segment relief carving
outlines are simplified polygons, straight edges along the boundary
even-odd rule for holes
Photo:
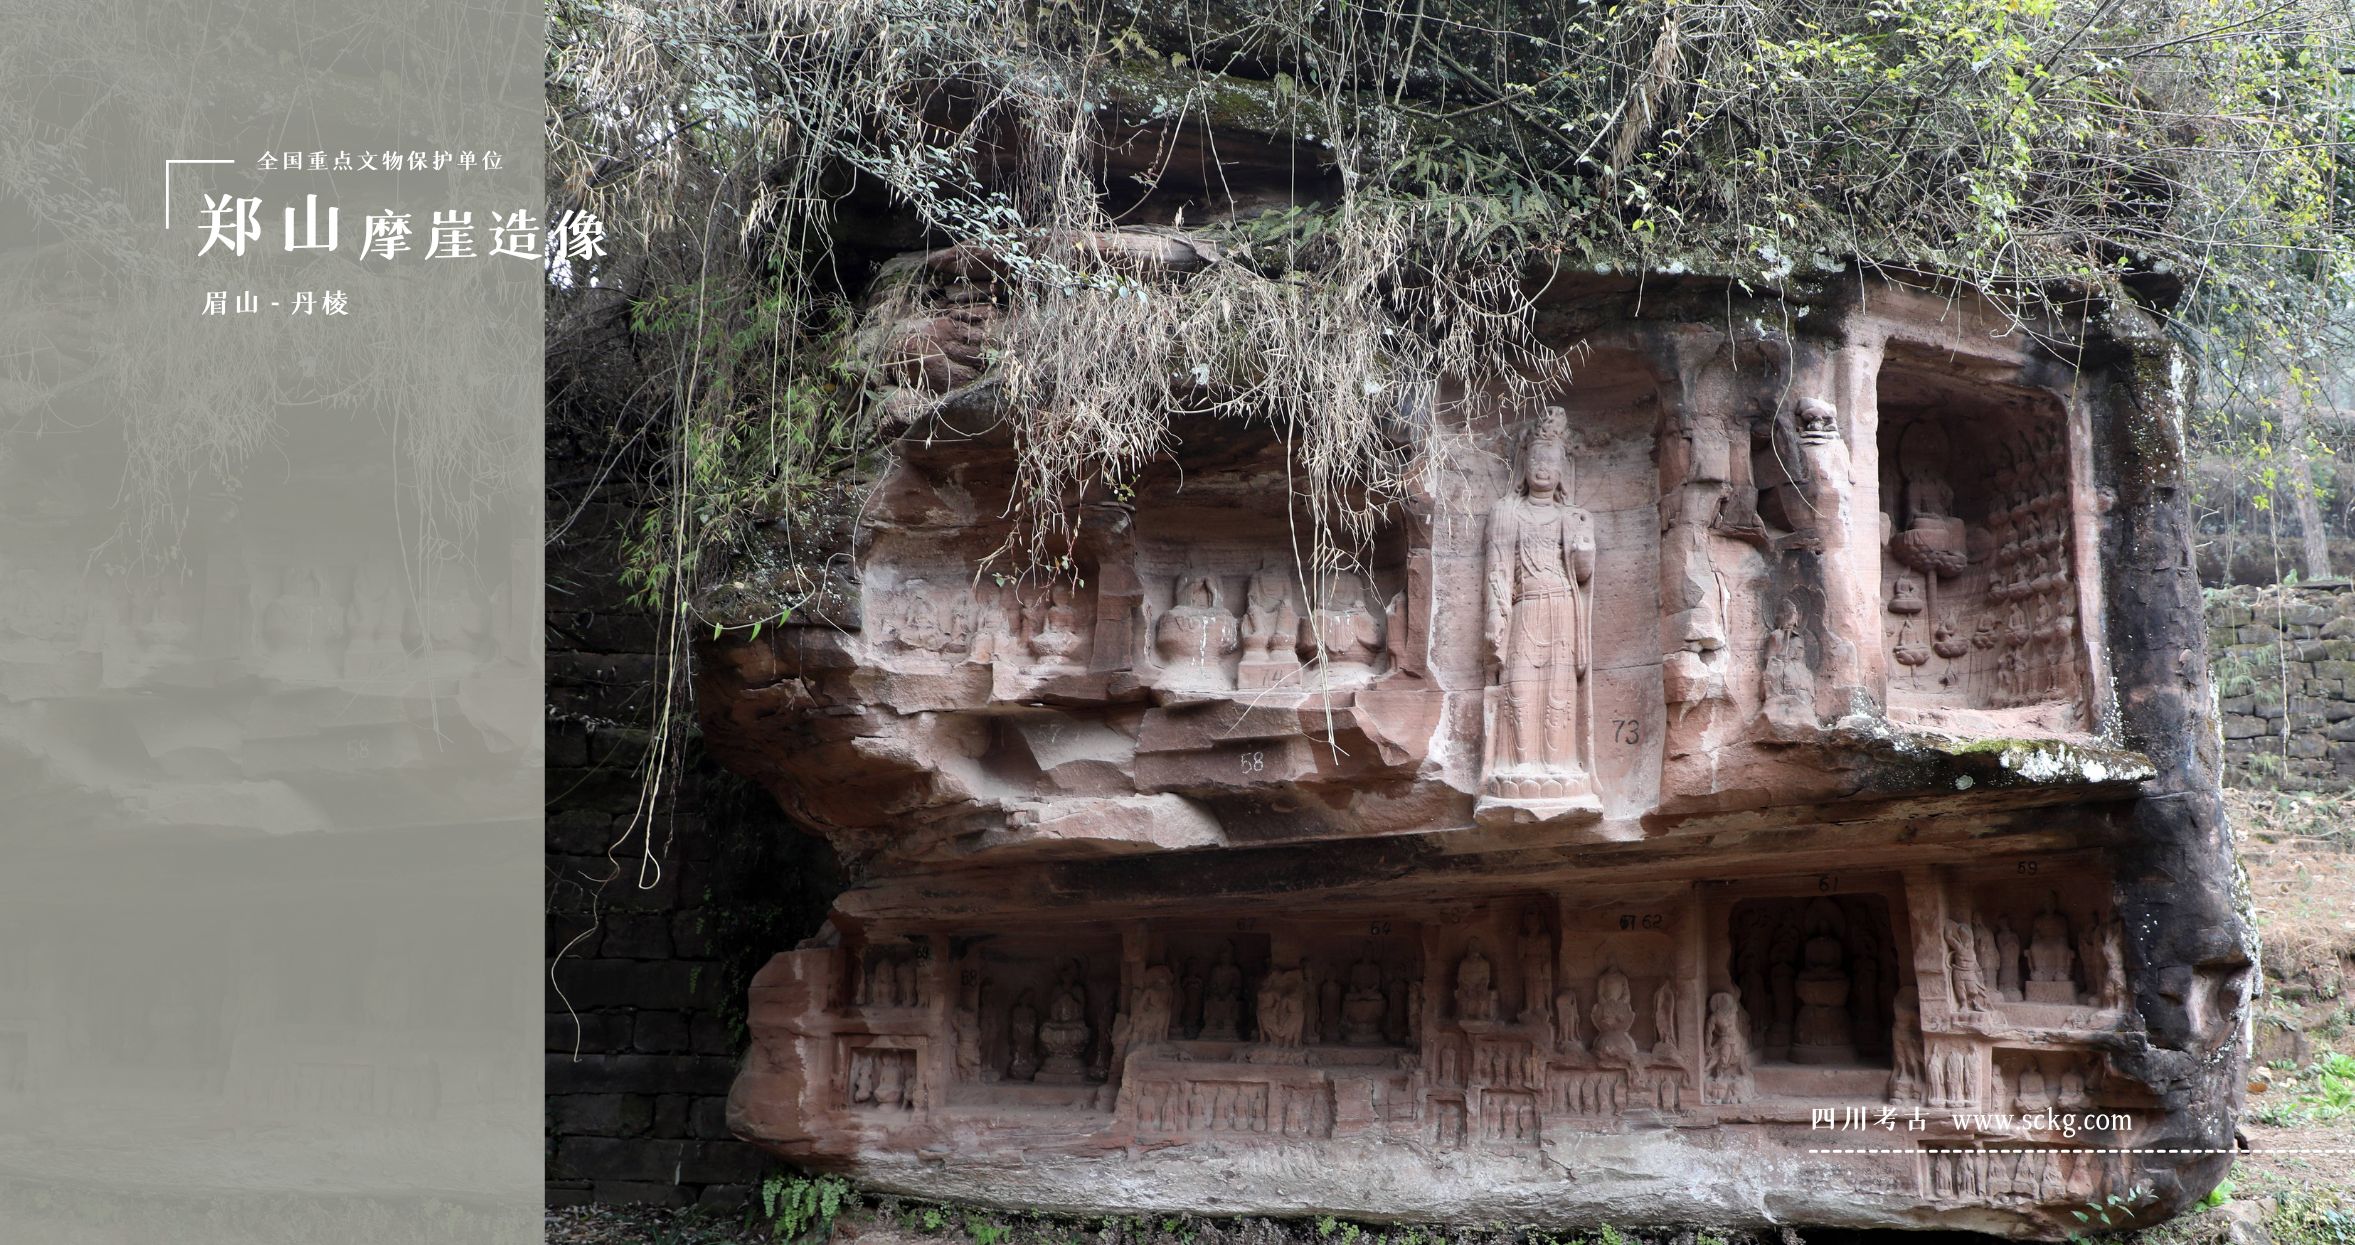
[[[1322,690],[1360,685],[1373,679],[1385,653],[1386,619],[1368,608],[1365,583],[1357,574],[1344,573],[1332,577],[1328,598],[1315,604],[1308,617],[1299,651],[1302,664],[1312,667],[1311,686]]]
[[[1301,969],[1295,968],[1271,968],[1259,984],[1256,1001],[1256,1033],[1259,1041],[1279,1049],[1292,1049],[1301,1045],[1307,1013],[1307,996],[1305,979]]]
[[[1704,1079],[1704,1100],[1715,1103],[1738,1104],[1750,1101],[1756,1093],[1749,1046],[1749,1022],[1733,993],[1720,991],[1711,996],[1707,1026]]]
[[[847,1100],[850,1106],[888,1109],[913,1109],[919,1105],[916,1069],[916,1052],[908,1049],[867,1045],[850,1050],[850,1066],[847,1078]]]
[[[1006,1075],[1007,1079],[1020,1082],[1031,1082],[1040,1072],[1040,1019],[1033,992],[1027,989],[1022,991],[1008,1013],[1008,1039],[1010,1054]]]
[[[1379,968],[1371,959],[1361,959],[1352,967],[1347,995],[1340,1003],[1340,1020],[1342,1040],[1349,1045],[1364,1046],[1381,1045],[1385,1042],[1384,1025],[1388,1010]]]
[[[1553,1099],[1557,1110],[1570,1115],[1608,1119],[1616,1118],[1625,1112],[1631,1093],[1631,1075],[1626,1069],[1565,1070],[1555,1075]]]
[[[1527,447],[1519,485],[1496,503],[1489,517],[1487,548],[1487,636],[1497,701],[1490,725],[1486,790],[1493,798],[1600,810],[1587,766],[1585,689],[1592,627],[1588,587],[1594,571],[1596,548],[1591,516],[1572,504],[1566,481],[1566,419],[1557,407],[1545,413]]]
[[[2101,942],[2101,975],[2095,1001],[2100,1007],[2125,1008],[2131,1003],[2126,977],[2123,924],[2119,916],[2113,912],[2104,926]]]
[[[2076,1002],[2075,955],[2067,920],[2060,912],[2057,892],[2048,892],[2047,902],[2034,918],[2028,952],[2029,978],[2025,985],[2025,997],[2029,1002],[2071,1004]]]
[[[1981,974],[1975,934],[1970,926],[1959,920],[1949,919],[1946,924],[1947,966],[1953,1005],[1957,1010],[1968,1012],[1983,1012],[1990,1009],[1984,978]]]
[[[1535,1096],[1527,1093],[1487,1091],[1480,1095],[1483,1141],[1517,1147],[1536,1146],[1540,1141],[1539,1112]]]
[[[1795,977],[1795,992],[1799,1001],[1789,1058],[1798,1063],[1850,1063],[1857,1057],[1848,1013],[1850,980],[1845,968],[1846,949],[1840,937],[1838,910],[1827,901],[1819,900],[1808,907],[1808,936],[1803,949],[1804,967]]]
[[[1084,1061],[1092,1031],[1086,1021],[1086,995],[1080,980],[1080,966],[1078,960],[1068,960],[1059,974],[1049,1005],[1048,1017],[1038,1028],[1037,1044],[1045,1051],[1045,1057],[1033,1079],[1041,1083],[1076,1084],[1088,1079],[1089,1070]]]
[[[1928,1080],[1916,987],[1907,986],[1899,993],[1894,1008],[1893,1055],[1887,1094],[1891,1103],[1920,1103]]]
[[[1249,583],[1241,634],[1241,655],[1235,686],[1245,690],[1259,690],[1296,683],[1302,667],[1294,651],[1303,620],[1293,602],[1291,579],[1271,567],[1256,571]]]
[[[955,1077],[960,1081],[997,1080],[997,1069],[986,1068],[983,1050],[982,1018],[986,983],[977,971],[967,970],[963,975],[956,1006],[951,1015],[954,1069]]]
[[[1205,1040],[1240,1041],[1240,1019],[1243,980],[1241,969],[1235,961],[1235,945],[1230,941],[1222,945],[1209,975],[1202,1003],[1199,1037]]]
[[[1523,1024],[1547,1025],[1552,1021],[1548,1010],[1552,1003],[1555,953],[1552,936],[1544,927],[1543,918],[1536,909],[1523,912],[1519,943],[1519,953],[1522,975],[1521,984],[1523,1003],[1518,1019]]]
[[[1129,1014],[1131,1018],[1130,1038],[1133,1045],[1144,1046],[1162,1043],[1169,1039],[1173,1020],[1175,987],[1171,970],[1165,965],[1150,965],[1145,971],[1142,981],[1136,990]]]
[[[1483,952],[1481,941],[1476,937],[1470,941],[1466,953],[1459,963],[1454,994],[1458,1021],[1470,1025],[1483,1025],[1495,1021],[1497,1009],[1497,992],[1494,987],[1492,965]]]
[[[1581,1019],[1583,1012],[1576,986],[1565,985],[1556,995],[1554,1008],[1555,1028],[1555,1049],[1558,1054],[1576,1063],[1585,1063],[1590,1057],[1584,1038]]]
[[[1240,623],[1226,607],[1218,581],[1207,574],[1189,574],[1178,579],[1171,608],[1163,613],[1155,625],[1155,650],[1169,687],[1222,689],[1233,685],[1226,662],[1241,646]]]
[[[1997,930],[1995,937],[1995,980],[1997,994],[2004,999],[2016,1001],[2024,998],[2021,975],[2022,942],[2015,923],[2006,920]]]
[[[1979,1110],[1983,1101],[1983,1083],[1980,1050],[1966,1044],[1939,1042],[1928,1049],[1929,1105],[1934,1108]]]
[[[974,622],[968,597],[960,594],[945,620],[926,580],[918,578],[907,581],[896,596],[902,603],[897,617],[884,622],[884,634],[901,649],[937,655],[965,652],[972,646]]]
[[[1763,701],[1760,715],[1772,732],[1780,734],[1811,730],[1818,725],[1813,668],[1810,664],[1806,633],[1796,601],[1785,600],[1775,627],[1768,632],[1763,648],[1761,684]]]
[[[1085,1206],[1113,1160],[1138,1196],[1198,1213],[1206,1199],[1280,1217],[1329,1192],[1294,1173],[1343,1170],[1335,1212],[1412,1223],[1494,1182],[1537,1223],[1593,1223],[1647,1174],[1704,1165],[1664,1206],[1739,1217],[1752,1188],[1725,1170],[1806,1145],[1809,1112],[1886,1099],[1937,1110],[2130,1109],[2183,1136],[2181,1099],[2236,1057],[2213,1041],[2223,985],[2182,964],[2127,962],[2237,938],[2122,936],[2113,910],[2155,911],[2153,883],[2118,860],[2126,814],[2192,771],[2144,782],[2126,751],[2199,697],[2135,697],[2131,678],[2200,663],[2123,646],[2192,632],[2100,563],[2151,511],[2133,440],[2102,424],[2116,378],[2070,387],[2065,351],[2011,360],[2012,343],[1840,296],[1769,340],[1674,312],[1604,324],[1552,409],[1513,407],[1517,393],[1447,391],[1400,402],[1400,434],[1436,452],[1371,520],[1306,554],[1281,430],[1197,408],[1172,413],[1173,460],[1145,464],[1119,495],[1090,493],[1055,578],[987,560],[1030,540],[1004,493],[1026,478],[1004,438],[894,438],[897,465],[845,548],[864,619],[716,640],[698,677],[705,727],[863,869],[830,934],[764,970],[731,1123],[791,1160],[942,1198],[960,1191],[926,1156],[968,1154],[1044,1204]],[[1776,1212],[2051,1236],[2055,1208],[1926,1203],[1888,1158],[1819,1157]],[[2050,1173],[1946,1154],[1942,1187],[2046,1189]],[[1560,1182],[1529,1154],[1609,1133],[1614,1170]],[[1611,298],[1650,309],[1696,306],[1688,279],[1677,301],[1613,289],[1541,319],[1584,330]],[[2118,483],[2120,515],[2071,512],[2096,472]],[[2191,1049],[2220,1052],[2164,1084],[2139,1079]],[[2059,778],[2010,753],[2059,745]],[[822,952],[802,1008],[784,978]],[[1186,1165],[1215,1150],[1232,1157],[1213,1183]],[[2092,676],[2119,641],[2118,696]],[[2188,1165],[2157,1157],[2133,1160],[2138,1179]],[[1976,1135],[1934,1118],[1928,1145]],[[2069,716],[2068,683],[2105,693]]]
[[[1593,1053],[1598,1064],[1607,1068],[1623,1068],[1635,1065],[1639,1053],[1630,1031],[1635,1017],[1629,984],[1625,976],[1615,968],[1607,968],[1597,979],[1597,999],[1591,1014],[1596,1034],[1593,1044]]]
[[[2008,1143],[2000,1146],[1935,1145],[1922,1147],[1919,1187],[1924,1195],[1954,1204],[2037,1205],[2083,1205],[2096,1201],[2103,1186],[2098,1155],[2077,1152],[2065,1147],[2026,1147]]]
[[[1678,1039],[1678,1024],[1677,1017],[1678,995],[1674,981],[1664,981],[1655,989],[1653,1003],[1655,1031],[1657,1036],[1652,1052],[1653,1059],[1660,1064],[1676,1065],[1684,1062]]]
[[[864,970],[855,984],[854,1003],[862,1007],[885,1008],[911,1008],[925,1006],[924,980],[917,947],[881,947],[867,949]]]
[[[1075,673],[1084,669],[1090,636],[1072,583],[1059,579],[1043,591],[1035,589],[1021,602],[1022,632],[1027,650],[1036,661],[1035,673],[1044,674]]]

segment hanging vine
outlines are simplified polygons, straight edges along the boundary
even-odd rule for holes
[[[1270,427],[1287,447],[1318,564],[1346,559],[1434,452],[1399,426],[1443,380],[1512,403],[1558,384],[1575,361],[1536,330],[1536,294],[1563,272],[1715,274],[1766,292],[1863,267],[1981,288],[2023,317],[2132,300],[2172,309],[2177,331],[2212,358],[2291,340],[2348,298],[2355,38],[2338,0],[1395,0],[551,0],[548,131],[557,206],[596,210],[621,244],[600,269],[557,273],[563,296],[618,289],[665,434],[629,581],[665,618],[663,723],[683,713],[685,648],[694,635],[774,625],[814,601],[891,437],[940,414],[951,397],[888,384],[892,362],[861,329],[862,249],[956,250],[987,273],[995,319],[979,361],[1017,465],[1004,574],[1063,574],[1089,499],[1116,498],[1172,445],[1172,418],[1204,415]],[[1165,145],[1245,134],[1299,154],[1291,202],[1228,202],[1204,219],[1159,221],[1193,256],[1177,265],[1091,242],[1132,223],[1162,164],[1115,182],[1107,156],[1143,134]],[[879,301],[922,307],[921,288],[886,284]],[[663,734],[654,773],[678,756]]]

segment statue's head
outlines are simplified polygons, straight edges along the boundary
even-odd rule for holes
[[[1283,596],[1284,584],[1280,574],[1274,567],[1264,567],[1253,575],[1247,592],[1254,603],[1273,603]]]
[[[1564,480],[1567,458],[1567,417],[1561,407],[1549,407],[1539,419],[1526,448],[1522,476],[1522,493],[1526,496],[1546,496],[1558,499],[1565,499]]]
[[[1796,407],[1797,421],[1802,434],[1811,440],[1829,440],[1837,435],[1837,412],[1831,403],[1819,398],[1810,397],[1800,399]]]

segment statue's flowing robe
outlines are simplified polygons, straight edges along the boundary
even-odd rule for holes
[[[1583,648],[1589,635],[1587,589],[1596,556],[1592,520],[1586,511],[1558,502],[1550,507],[1535,505],[1516,491],[1500,499],[1490,515],[1487,556],[1488,635],[1495,649],[1508,706],[1528,697],[1543,697],[1550,721],[1558,711],[1578,714],[1578,687],[1589,658]],[[1574,773],[1582,767],[1584,736],[1574,719],[1562,745],[1548,749],[1545,740],[1510,739],[1511,721],[1499,722],[1503,746],[1493,749],[1492,768],[1530,768]]]

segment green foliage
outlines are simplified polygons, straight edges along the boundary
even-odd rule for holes
[[[2355,1114],[2355,1056],[2332,1050],[2321,1055],[2293,1080],[2275,1086],[2280,1096],[2251,1111],[2250,1118],[2271,1127],[2309,1127],[2333,1122]]]
[[[761,1188],[761,1207],[772,1231],[779,1240],[794,1241],[829,1233],[836,1215],[852,1199],[852,1188],[846,1180],[832,1176],[812,1178],[799,1175],[772,1175],[763,1181]]]
[[[2088,1240],[2123,1230],[2129,1225],[2132,1213],[2151,1200],[2152,1192],[2146,1186],[2138,1186],[2123,1193],[2109,1193],[2098,1199],[2086,1202],[2083,1210],[2072,1210],[2071,1215],[2081,1227],[2070,1232],[2066,1239],[2072,1242]],[[2098,1231],[2093,1226],[2097,1221],[2099,1225]]]
[[[2202,438],[2290,468],[2234,483],[2259,502],[2316,494],[2296,411],[2251,395],[2321,393],[2330,309],[2348,304],[2355,115],[2337,67],[2355,54],[2344,0],[1626,0],[1436,1],[1407,7],[1253,0],[1174,6],[1137,0],[773,0],[551,0],[547,73],[552,209],[590,208],[607,221],[616,253],[593,269],[559,269],[560,292],[623,291],[629,349],[645,374],[654,504],[631,546],[627,586],[661,615],[664,672],[650,774],[676,763],[689,644],[707,636],[752,638],[821,604],[891,439],[948,425],[947,396],[915,383],[907,332],[954,306],[987,311],[983,424],[1013,455],[1001,575],[1069,579],[1091,504],[1120,508],[1143,471],[1170,455],[1183,416],[1258,425],[1288,447],[1312,598],[1328,574],[1356,566],[1419,472],[1463,447],[1431,434],[1439,395],[1463,392],[1466,407],[1523,407],[1560,389],[1578,346],[1539,318],[1540,296],[1568,274],[1721,276],[1780,310],[1738,331],[1785,346],[1809,302],[1862,268],[1942,288],[1978,287],[2039,334],[2180,287],[2173,325],[2217,377]],[[1199,264],[1150,262],[1082,243],[1142,219],[1159,167],[1103,183],[1108,149],[1141,124],[1145,146],[1208,125],[1300,153],[1295,201],[1230,212],[1216,190],[1187,198]],[[874,272],[879,252],[954,249],[959,277],[905,263]]]
[[[2267,1217],[2265,1226],[2276,1245],[2355,1245],[2355,1205],[2349,1205],[2345,1192],[2290,1190],[2276,1196],[2276,1210]]]
[[[842,291],[831,285],[835,217],[854,172],[947,242],[989,257],[1012,322],[998,355],[1023,473],[1016,504],[1035,532],[1018,561],[1049,567],[1077,499],[1116,491],[1165,448],[1168,411],[1191,403],[1293,430],[1319,521],[1358,535],[1416,465],[1380,435],[1396,395],[1447,377],[1524,396],[1567,365],[1533,334],[1524,283],[1565,270],[1723,273],[1772,289],[1819,280],[1856,262],[1959,277],[2036,312],[2055,299],[2122,298],[2131,279],[2189,280],[2188,330],[2277,345],[2310,328],[2313,291],[2346,288],[2349,117],[2335,63],[2349,51],[2346,15],[2328,0],[2173,0],[2127,7],[2091,0],[1765,0],[1705,6],[1669,0],[1488,6],[1450,0],[1404,12],[1354,5],[1232,3],[1177,10],[1119,0],[1005,6],[952,0],[786,0],[754,19],[732,4],[557,0],[551,11],[551,164],[567,191],[637,236],[636,334],[674,362],[677,502],[653,520],[633,582],[655,596],[727,577],[705,559],[766,519],[792,522],[874,442],[857,365],[841,356]],[[1199,226],[1230,244],[1228,258],[1186,282],[1165,281],[1055,244],[1114,224],[1095,166],[1094,115],[1242,126],[1311,143],[1340,186],[1335,197]],[[1009,127],[1036,147],[1012,166],[996,157]],[[809,584],[793,580],[770,595],[777,615]],[[927,112],[953,81],[963,106]],[[1166,384],[1173,371],[1222,390]]]

